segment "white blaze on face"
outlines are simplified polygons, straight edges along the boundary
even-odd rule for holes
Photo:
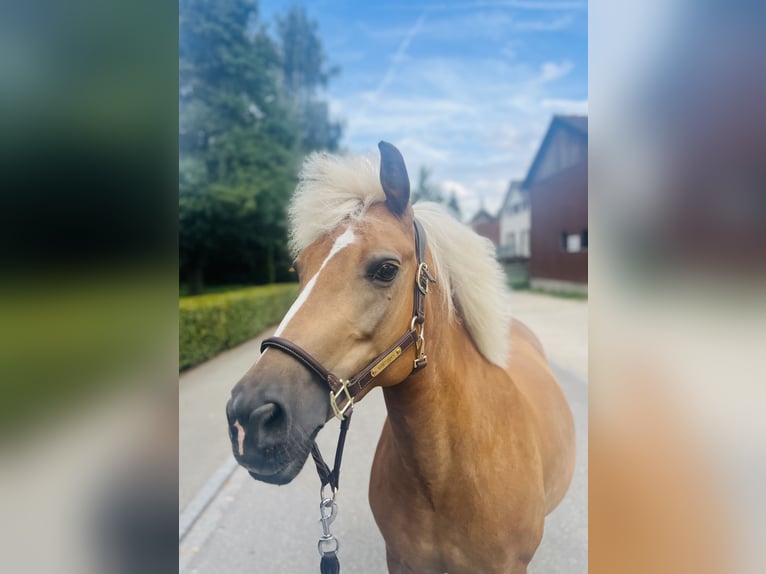
[[[234,426],[237,430],[238,451],[240,456],[244,456],[244,450],[245,430],[238,421],[235,421]]]
[[[330,260],[333,257],[344,248],[353,243],[355,239],[352,229],[350,227],[336,239],[330,251],[317,272],[309,281],[304,289],[288,311],[273,336],[280,336],[295,315],[308,298],[321,272]]]

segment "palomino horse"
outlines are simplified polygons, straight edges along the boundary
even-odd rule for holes
[[[277,484],[289,483],[303,467],[317,433],[335,413],[339,415],[376,386],[382,387],[388,414],[375,454],[369,489],[370,504],[386,544],[388,568],[391,573],[524,573],[542,538],[544,517],[560,503],[570,483],[574,465],[574,432],[571,411],[547,363],[540,343],[527,327],[510,318],[504,276],[495,260],[492,245],[433,204],[410,205],[409,179],[398,149],[382,141],[380,170],[369,158],[314,154],[306,160],[290,210],[291,243],[302,290],[261,357],[234,388],[227,409],[234,456],[256,479]]]

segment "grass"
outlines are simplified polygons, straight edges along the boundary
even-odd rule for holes
[[[530,288],[529,292],[547,295],[555,297],[567,299],[587,301],[588,299],[588,294],[586,293],[565,291],[555,290],[547,290],[536,288]]]
[[[507,285],[514,291],[530,290],[531,288],[530,283],[528,279],[523,279],[519,280],[508,280]]]
[[[508,281],[508,285],[512,291],[522,291],[550,296],[567,299],[588,301],[588,293],[575,292],[558,290],[549,290],[538,288],[532,288],[530,284],[529,280],[520,280],[518,281]]]
[[[189,286],[185,284],[181,284],[179,287],[179,298],[184,297],[211,294],[221,293],[249,288],[250,287],[254,287],[254,285],[237,284],[217,285],[208,286],[204,287],[202,293],[196,295],[192,295],[190,292]]]

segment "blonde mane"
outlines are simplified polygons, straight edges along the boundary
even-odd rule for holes
[[[505,286],[505,275],[495,259],[494,247],[491,242],[457,221],[441,205],[426,202],[413,205],[415,215],[425,229],[435,271],[448,312],[448,319],[462,322],[477,348],[487,360],[500,366],[506,366],[508,354],[508,335],[511,319],[508,292]],[[333,230],[345,220],[359,221],[363,219],[367,208],[386,199],[379,180],[379,160],[373,156],[343,156],[315,153],[305,159],[289,210],[291,252],[295,255],[325,234]]]

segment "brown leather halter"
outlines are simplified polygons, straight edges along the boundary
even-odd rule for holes
[[[343,421],[346,414],[351,415],[355,398],[380,374],[412,346],[416,346],[416,356],[413,366],[413,372],[427,365],[427,360],[424,348],[423,326],[425,319],[425,297],[428,292],[429,282],[435,282],[425,261],[426,237],[421,224],[416,219],[414,222],[416,254],[418,267],[415,283],[412,321],[408,330],[393,344],[357,374],[346,380],[340,378],[329,371],[309,353],[294,343],[281,337],[271,337],[264,340],[261,345],[262,352],[269,347],[278,349],[290,355],[319,376],[330,388],[330,403],[336,417]]]

